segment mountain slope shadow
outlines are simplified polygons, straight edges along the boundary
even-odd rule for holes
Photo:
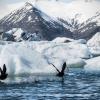
[[[4,32],[11,30],[13,28],[20,28],[26,32],[28,33],[35,34],[33,33],[40,34],[42,35],[44,40],[51,40],[55,38],[56,37],[61,37],[63,36],[72,37],[72,32],[71,32],[66,28],[62,25],[64,24],[58,23],[60,22],[53,19],[35,7],[31,4],[30,3],[26,3],[23,7],[19,9],[12,12],[0,20],[0,27],[2,27]],[[27,41],[27,38],[26,39]]]

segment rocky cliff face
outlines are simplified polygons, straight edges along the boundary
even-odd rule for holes
[[[74,6],[68,6],[68,9],[72,9],[71,11],[67,13],[66,18],[67,19],[64,19],[60,17],[58,18],[59,17],[55,17],[57,18],[49,16],[37,8],[32,5],[33,4],[27,3],[21,8],[12,12],[11,13],[0,20],[0,29],[1,27],[4,31],[4,38],[11,37],[7,40],[13,40],[17,41],[24,40],[51,40],[57,37],[67,37],[75,39],[82,39],[82,38],[87,40],[89,39],[98,32],[100,32],[100,12],[97,8],[95,11],[94,10],[92,16],[87,15],[87,11],[86,11],[85,7],[90,8],[91,8],[93,4],[94,6],[94,2],[81,2],[80,7],[82,4],[82,7],[78,8],[76,8],[75,13],[74,13],[74,9],[77,6],[78,2],[73,2]],[[14,35],[14,33],[18,31],[13,32],[9,34],[5,34],[10,30],[12,32],[15,27],[18,30],[20,29],[24,32]],[[72,18],[69,18],[70,14],[72,15],[73,12],[74,14],[73,16]],[[62,14],[62,10],[60,10],[59,14]],[[19,35],[20,34],[20,39],[17,38]],[[86,18],[84,19],[85,14],[86,14]],[[49,11],[45,12],[49,14]],[[13,39],[10,38],[14,37],[13,38]],[[85,10],[82,9],[84,8]],[[85,20],[82,20],[83,19]]]
[[[38,9],[34,7],[33,6],[32,4],[28,3],[26,3],[23,7],[10,13],[10,14],[6,16],[2,19],[0,21],[0,27],[2,27],[4,31],[5,32],[13,29],[14,28],[21,28],[25,33],[36,34],[40,34],[38,35],[42,37],[42,39],[47,40],[51,40],[58,36],[63,36],[72,37],[72,31],[71,33],[68,29],[67,30],[64,26],[53,19]],[[27,41],[27,38],[26,39]]]

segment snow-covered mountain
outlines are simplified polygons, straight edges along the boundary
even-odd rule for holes
[[[22,34],[20,35],[25,37],[23,38],[26,38],[26,40],[29,40],[32,35],[34,36],[34,34],[38,35],[39,37],[39,41],[40,39],[40,35],[41,37],[41,39],[51,40],[56,37],[59,36],[66,36],[71,37],[72,35],[72,33],[68,30],[61,24],[56,21],[52,18],[47,15],[35,7],[31,4],[30,3],[26,3],[23,7],[10,13],[10,14],[6,16],[2,19],[0,21],[0,27],[2,27],[4,31],[5,32],[13,30],[13,28],[17,28],[17,29],[19,28],[24,31],[21,33],[26,33],[23,36]],[[32,39],[30,40],[34,40],[36,39]],[[14,34],[13,32],[12,34]],[[28,33],[28,37],[27,35]]]
[[[78,39],[83,38],[88,40],[89,39],[95,34],[100,31],[100,24],[99,26],[100,22],[99,24],[100,17],[100,13],[98,12],[96,15],[86,20],[85,22],[79,23],[77,19],[75,18],[67,20],[69,21],[59,18],[59,22],[60,20],[62,24],[73,33],[73,37],[74,39]]]
[[[37,5],[39,8],[50,16],[52,16],[59,19],[62,23],[67,29],[71,29],[70,30],[73,34],[73,38],[83,38],[88,39],[92,37],[93,35],[99,31],[100,31],[100,1],[98,0],[72,0],[68,3],[69,2],[57,2],[53,1],[49,3],[45,1],[44,2],[42,1],[37,3]]]
[[[95,34],[100,31],[100,6],[99,8],[100,2],[96,0],[72,0],[70,3],[62,2],[59,0],[50,0],[44,1],[38,0],[34,7],[32,4],[28,3],[26,3],[23,7],[19,9],[14,11],[0,20],[0,27],[2,27],[4,31],[4,32],[11,31],[15,28],[23,30],[23,31],[20,36],[23,36],[23,32],[24,34],[25,32],[24,37],[25,38],[21,37],[21,40],[51,40],[55,38],[56,37],[68,37],[76,39],[80,39],[81,38],[89,40],[87,39],[89,39]],[[14,34],[14,39],[16,40],[18,36],[15,36]],[[6,36],[8,36],[7,34]]]

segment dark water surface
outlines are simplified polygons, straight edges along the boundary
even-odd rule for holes
[[[0,83],[0,100],[100,100],[100,74],[98,73],[87,73],[83,70],[85,69],[72,68],[74,69],[70,69],[70,71],[65,75],[63,79],[61,78],[59,78],[53,75],[35,75],[23,77],[9,78],[7,79],[5,83]]]

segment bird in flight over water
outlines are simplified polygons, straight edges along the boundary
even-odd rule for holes
[[[55,67],[55,65],[51,64],[53,65],[57,71],[58,72],[57,75],[59,77],[63,77],[64,75],[65,68],[67,67],[66,64],[66,63],[65,61],[62,67],[62,70],[60,72],[57,67]]]

